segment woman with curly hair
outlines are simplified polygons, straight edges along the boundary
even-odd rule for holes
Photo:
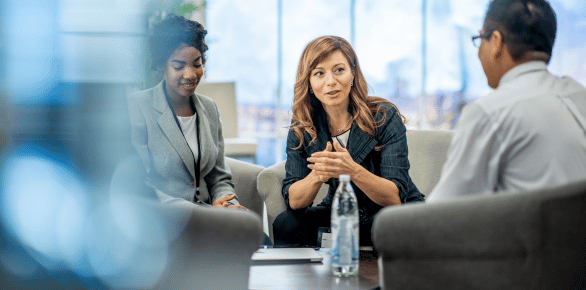
[[[224,144],[218,108],[212,99],[194,92],[203,74],[203,68],[207,46],[204,39],[207,32],[200,23],[171,14],[155,26],[149,43],[152,61],[152,69],[162,72],[163,80],[153,88],[136,93],[128,99],[131,124],[131,137],[133,145],[146,168],[148,184],[163,202],[181,202],[185,200],[199,204],[208,204],[218,207],[242,208],[236,198],[230,170],[225,161],[224,154]]]
[[[292,110],[293,116],[287,140],[286,176],[283,182],[282,192],[288,209],[278,216],[273,224],[275,245],[316,245],[318,228],[330,226],[331,207],[340,174],[349,174],[358,200],[361,245],[372,245],[370,233],[374,216],[382,207],[424,200],[424,196],[417,189],[408,174],[409,166],[404,118],[395,105],[384,99],[367,95],[367,85],[354,50],[345,39],[334,36],[322,36],[308,44],[302,54],[298,68]],[[311,207],[323,182],[329,185],[328,194],[320,204]]]

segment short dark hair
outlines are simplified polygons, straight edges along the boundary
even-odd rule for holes
[[[544,52],[549,56],[548,62],[551,57],[556,35],[557,25],[556,15],[549,3],[544,0],[492,0],[489,4],[484,21],[484,29],[486,33],[492,30],[498,30],[503,36],[503,41],[511,54],[513,60],[517,61],[521,59],[526,52],[533,51]]]
[[[184,19],[186,18],[171,13],[167,16],[159,23],[155,25],[152,35],[150,37],[149,45],[152,63],[151,68],[156,70],[165,64],[168,59],[179,46],[184,43],[199,50],[202,55],[202,63],[205,64],[205,53],[208,49],[204,39],[207,32],[201,24],[195,21]]]

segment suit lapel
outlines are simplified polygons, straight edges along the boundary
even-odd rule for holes
[[[375,147],[378,143],[377,140],[367,133],[363,131],[354,123],[353,123],[351,128],[347,146],[349,152],[353,159],[357,163],[361,163],[366,157]]]
[[[164,91],[163,82],[162,82],[154,89],[154,107],[156,111],[160,113],[158,121],[159,126],[166,136],[169,141],[177,152],[191,174],[195,179],[194,156],[186,141],[175,119],[174,114],[167,101]]]
[[[199,125],[197,129],[198,141],[200,144],[199,148],[200,150],[198,154],[200,155],[200,172],[209,172],[209,169],[205,168],[204,169],[204,165],[215,165],[215,162],[210,162],[209,158],[212,154],[208,153],[210,146],[217,146],[210,141],[214,140],[211,135],[210,129],[209,118],[199,99],[196,94],[191,96],[195,107],[196,113],[197,115],[198,113]]]
[[[314,123],[316,130],[317,136],[315,142],[307,146],[305,150],[308,156],[316,152],[325,150],[328,141],[331,141],[331,135],[327,127],[327,121],[325,116],[325,112],[322,114],[317,114],[313,117],[315,118]],[[303,136],[308,141],[312,140],[308,133]]]

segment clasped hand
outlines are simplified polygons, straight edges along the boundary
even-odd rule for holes
[[[239,209],[248,210],[246,207],[239,205],[233,205],[228,202],[236,197],[236,196],[234,193],[233,195],[220,198],[214,202],[213,206],[216,207],[222,207]]]
[[[360,166],[352,158],[347,149],[338,144],[337,142],[328,142],[325,150],[313,153],[307,160],[309,162],[308,166],[319,178],[323,182],[325,182],[331,178],[337,178],[343,174],[352,175],[357,172]],[[334,152],[332,149],[332,143],[334,144],[333,146]]]

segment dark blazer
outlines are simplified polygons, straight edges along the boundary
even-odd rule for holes
[[[166,99],[163,81],[153,88],[136,93],[128,98],[128,102],[131,125],[131,137],[133,145],[146,168],[147,174],[147,184],[153,187],[162,201],[173,201],[179,198],[189,201],[210,204],[222,197],[234,194],[234,188],[231,178],[231,172],[224,159],[224,144],[219,113],[215,102],[210,98],[197,94],[191,95],[199,120],[199,127],[198,132],[201,152],[200,175],[200,195],[195,197],[195,176],[194,156],[180,128],[175,120],[174,114]],[[232,204],[238,204],[237,200],[233,200]]]
[[[347,148],[354,161],[358,163],[370,172],[394,182],[399,190],[399,195],[402,203],[425,200],[423,196],[412,181],[408,173],[409,167],[408,152],[406,136],[406,129],[395,109],[389,105],[381,104],[386,111],[386,121],[377,129],[375,138],[363,131],[354,123],[352,124],[348,141]],[[300,140],[295,134],[293,130],[289,130],[287,142],[287,158],[285,166],[286,176],[283,182],[282,192],[288,209],[290,209],[288,197],[289,188],[293,183],[306,177],[310,172],[307,159],[312,153],[324,150],[328,141],[331,141],[331,135],[328,129],[326,116],[325,112],[321,106],[317,106],[312,116],[316,130],[317,136],[316,141],[310,144],[311,138],[308,133],[304,133],[304,140],[302,146],[296,150],[292,149],[299,145]],[[356,194],[360,211],[360,220],[364,223],[373,221],[373,216],[383,207],[374,202],[356,186],[352,184]],[[334,194],[338,186],[338,179],[332,178],[326,182],[329,186],[328,194],[320,205],[331,207]],[[375,152],[374,147],[383,144],[382,150]],[[383,117],[379,114],[375,119],[379,120]]]

